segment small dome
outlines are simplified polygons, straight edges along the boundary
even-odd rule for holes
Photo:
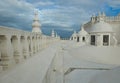
[[[89,34],[85,31],[83,25],[81,28],[81,31],[78,32],[78,36],[83,35],[84,36]]]
[[[101,17],[100,20],[100,21],[92,26],[90,32],[113,32],[112,27],[110,26],[111,25],[105,22],[104,21]]]
[[[35,22],[31,25],[34,27],[39,27],[41,25],[37,22]]]
[[[73,34],[72,33],[72,37],[78,36],[77,35],[76,31],[75,30]]]

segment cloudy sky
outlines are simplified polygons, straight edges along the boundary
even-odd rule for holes
[[[44,33],[49,35],[51,31],[51,29],[55,29],[56,32],[63,37],[63,36],[68,37],[73,31],[74,30],[79,30],[81,25],[81,24],[85,23],[89,21],[92,14],[97,14],[98,11],[104,12],[109,16],[113,16],[117,15],[120,11],[120,0],[0,0],[0,25],[12,27],[24,30],[31,31],[32,27],[31,27],[33,16],[34,18],[34,11],[37,10],[39,11],[39,15],[41,26],[42,24],[41,28],[43,32]]]

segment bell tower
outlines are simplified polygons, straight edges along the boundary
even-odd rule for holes
[[[38,33],[42,34],[42,32],[40,28],[40,26],[41,26],[39,22],[40,22],[39,19],[38,12],[39,11],[35,12],[35,15],[33,19],[32,28],[32,32]]]

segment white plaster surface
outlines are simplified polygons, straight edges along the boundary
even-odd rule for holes
[[[92,83],[120,83],[120,67],[118,67],[114,69],[109,71],[104,72],[100,74],[94,76],[94,78],[89,82]]]
[[[15,67],[0,74],[0,83],[42,83],[42,81],[50,64],[51,64],[52,59],[54,56],[56,52],[59,48],[60,44],[57,43],[38,53],[34,56],[30,58],[21,64],[20,64]]]
[[[64,71],[66,71],[70,68],[99,68],[97,69],[101,68],[106,69],[106,68],[111,70],[112,69],[117,66],[119,65],[117,63],[116,65],[113,61],[114,59],[114,62],[117,58],[117,57],[112,59],[111,57],[110,60],[108,58],[110,57],[107,55],[108,56],[104,55],[106,56],[103,55],[106,54],[108,53],[109,55],[109,51],[111,53],[110,51],[112,51],[112,50],[115,47],[112,47],[108,48],[108,49],[104,49],[104,47],[98,48],[100,47],[94,48],[93,46],[89,47],[88,45],[89,49],[85,48],[88,47],[83,45],[83,46],[78,45],[81,43],[68,42],[70,43],[66,45],[65,43],[66,46],[62,46],[64,47]],[[65,83],[90,83],[90,82],[92,83],[91,81],[96,75],[109,70],[95,70],[87,69],[89,70],[81,69],[77,69],[73,71],[72,71],[66,75],[65,76],[64,81],[65,79]],[[103,62],[101,62],[100,63],[99,58],[102,59],[98,56],[102,56],[103,59],[101,61],[103,60]],[[95,55],[91,55],[91,52],[95,52],[97,54]],[[107,51],[106,52],[105,54],[103,50]],[[119,50],[117,47],[115,50],[117,49]],[[99,50],[99,52],[97,51],[95,50]],[[113,50],[113,54],[114,54],[114,50]],[[118,51],[117,51],[118,53],[120,52]],[[112,56],[114,57],[115,56],[111,55]],[[107,60],[106,62],[104,61]],[[96,82],[95,82],[94,83],[98,83]],[[112,49],[111,50],[110,49],[110,48]],[[103,52],[101,52],[102,50]],[[113,63],[115,64],[112,64]]]

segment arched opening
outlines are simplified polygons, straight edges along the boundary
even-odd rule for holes
[[[20,39],[21,41],[22,49],[22,53],[25,60],[27,58],[25,54],[26,53],[25,44],[25,37],[23,36],[22,35]]]
[[[7,68],[8,64],[7,60],[8,61],[9,60],[7,54],[7,44],[6,46],[7,41],[6,37],[4,35],[0,35],[0,51],[1,55],[0,60],[0,66],[2,66],[3,70]]]
[[[82,37],[82,41],[85,42],[85,37]]]
[[[31,44],[30,37],[27,37],[28,45],[28,52],[31,57],[32,51]]]
[[[77,37],[77,42],[79,42],[79,37]]]

